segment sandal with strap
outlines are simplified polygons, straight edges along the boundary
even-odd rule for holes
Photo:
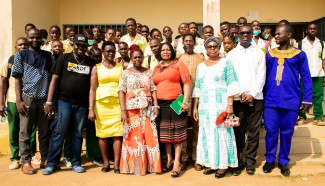
[[[179,177],[180,172],[182,169],[183,165],[181,164],[180,163],[179,170],[178,171],[172,170],[171,173],[171,177],[174,178]]]
[[[204,170],[203,174],[205,175],[209,175],[215,173],[216,170],[210,168],[206,168],[208,169]]]

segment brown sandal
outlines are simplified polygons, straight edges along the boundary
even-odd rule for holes
[[[171,177],[174,178],[179,177],[180,172],[182,169],[183,165],[181,164],[180,163],[179,170],[178,171],[172,170],[171,173]]]

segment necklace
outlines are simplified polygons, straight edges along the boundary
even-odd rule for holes
[[[73,51],[73,55],[75,59],[79,65],[83,64],[85,59],[85,55],[82,61],[80,62],[77,58],[75,53]]]

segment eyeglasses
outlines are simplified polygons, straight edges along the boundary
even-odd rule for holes
[[[220,46],[216,45],[209,45],[205,47],[208,49],[218,48]]]
[[[243,31],[238,33],[240,33],[240,35],[245,35],[245,34],[249,35],[253,32],[249,31]]]
[[[114,50],[108,50],[104,51],[107,53],[111,53],[115,54],[117,52]]]

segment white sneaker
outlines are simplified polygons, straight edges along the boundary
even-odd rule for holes
[[[94,160],[93,161],[92,163],[95,165],[102,167],[103,166],[103,162],[98,161]]]
[[[33,158],[32,156],[31,163],[34,164],[40,164],[41,162],[41,160],[35,156]]]
[[[63,161],[65,163],[66,167],[72,167],[71,161],[68,161],[65,157]]]
[[[10,171],[11,170],[18,169],[20,165],[19,166],[19,161],[15,160],[14,162],[13,160],[9,166]]]

